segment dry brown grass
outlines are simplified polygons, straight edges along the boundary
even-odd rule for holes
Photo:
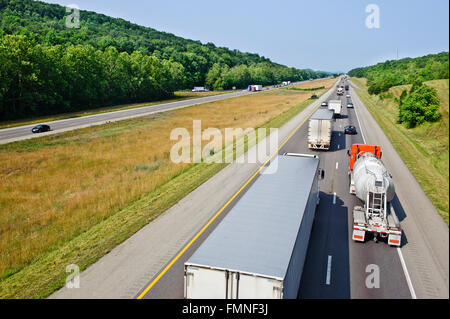
[[[184,126],[192,133],[192,119],[202,120],[202,128],[215,127],[224,131],[224,127],[258,127],[310,97],[310,93],[282,90],[276,90],[238,98],[210,103],[165,113],[78,130],[61,134],[8,144],[0,146],[0,256],[0,280],[18,271],[26,265],[35,262],[42,254],[53,250],[129,205],[143,195],[166,183],[191,164],[173,164],[169,158],[170,149],[175,142],[169,139],[171,129]],[[334,78],[314,82],[316,86],[324,85],[328,88],[335,82]]]

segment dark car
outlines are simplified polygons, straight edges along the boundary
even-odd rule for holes
[[[326,102],[322,102],[321,105],[323,107],[327,107],[328,105],[328,103]]]
[[[348,134],[353,135],[357,134],[356,127],[349,125],[351,126],[346,126],[344,129],[345,134]]]
[[[32,132],[35,133],[39,133],[46,132],[51,130],[50,127],[50,126],[42,124],[40,125],[38,125],[32,129]]]

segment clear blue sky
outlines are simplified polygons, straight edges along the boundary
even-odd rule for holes
[[[389,59],[395,59],[398,51],[399,58],[420,56],[449,50],[449,0],[443,0],[310,0],[260,1],[214,0],[168,0],[160,1],[126,0],[46,0],[46,2],[57,3],[63,5],[76,4],[83,10],[95,11],[114,17],[119,17],[137,24],[172,33],[185,38],[199,40],[203,43],[212,42],[218,46],[224,46],[246,52],[257,53],[279,63],[300,68],[309,68],[328,71],[347,71],[355,67],[370,65]],[[367,4],[378,4],[380,11],[380,29],[368,29],[364,23],[369,14],[365,11]]]

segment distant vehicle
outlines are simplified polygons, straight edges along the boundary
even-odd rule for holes
[[[195,88],[191,91],[194,92],[208,92],[209,90],[204,87],[193,87]]]
[[[258,91],[262,91],[263,90],[263,86],[261,85],[249,85],[248,87],[248,91],[254,92]]]
[[[325,101],[321,103],[322,108],[323,107],[327,107],[328,105],[329,104]]]
[[[354,107],[352,102],[348,102],[347,104],[347,108],[353,108]]]
[[[39,125],[38,125],[32,129],[32,133],[40,133],[50,131],[51,129],[49,125],[41,124]]]
[[[348,91],[349,89],[349,85],[345,85],[345,90]]]
[[[340,86],[337,90],[337,95],[343,95],[344,93],[344,89],[341,87]]]
[[[314,94],[312,95],[311,95],[310,99],[318,99],[319,98],[318,95]]]
[[[341,117],[342,108],[342,104],[340,100],[330,100],[328,103],[328,109],[334,111],[334,117],[337,118]]]
[[[346,96],[347,98],[351,98],[351,97],[348,93]]]
[[[344,133],[346,134],[353,135],[357,134],[356,127],[349,125],[351,126],[346,126],[344,129]]]
[[[334,114],[332,110],[324,109],[318,109],[311,117],[309,121],[308,136],[308,148],[313,149],[325,150],[329,150],[331,142],[332,123]]]

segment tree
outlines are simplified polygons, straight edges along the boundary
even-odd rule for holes
[[[408,128],[413,128],[425,122],[434,122],[440,118],[439,107],[439,98],[435,89],[429,86],[422,84],[414,84],[411,89],[408,96],[406,96],[402,93],[399,115],[399,123],[405,123]]]

